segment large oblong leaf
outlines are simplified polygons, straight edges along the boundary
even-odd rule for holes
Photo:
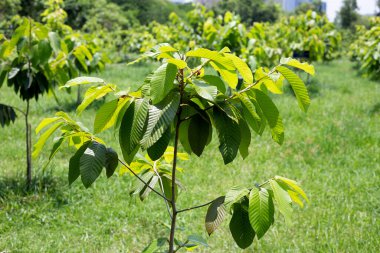
[[[69,168],[68,179],[70,186],[80,175],[80,159],[84,153],[84,152],[90,144],[92,142],[88,141],[82,145],[70,159],[69,162]]]
[[[107,151],[104,145],[94,141],[93,140],[86,149],[83,154],[80,158],[80,169],[81,179],[83,184],[86,188],[90,187],[93,182],[97,179],[106,163],[106,153]]]
[[[301,78],[298,77],[294,72],[287,68],[283,66],[279,66],[275,69],[280,73],[281,73],[291,86],[295,94],[298,101],[298,103],[301,109],[305,112],[306,112],[310,104],[310,97],[309,97],[307,89],[304,83]]]
[[[146,123],[148,114],[148,110],[149,102],[147,99],[138,99],[131,104],[126,111],[124,115],[120,126],[119,133],[119,141],[123,156],[125,160],[128,164],[131,163],[140,146],[140,141],[144,134],[146,127]]]
[[[109,123],[118,105],[118,98],[114,100],[110,101],[102,105],[102,107],[97,111],[94,122],[94,133],[98,133],[111,126],[107,126]]]
[[[198,156],[202,154],[205,147],[207,143],[210,131],[210,123],[208,122],[204,119],[198,114],[197,114],[191,118],[190,121],[188,128],[188,141],[192,151],[193,152]]]
[[[161,157],[165,152],[169,144],[171,137],[171,128],[169,127],[163,134],[159,140],[146,150],[150,158],[154,161],[155,161],[161,158]]]
[[[236,131],[240,128],[237,122],[229,117],[224,111],[217,107],[214,107],[213,113],[215,126],[217,130],[218,134],[219,144],[219,150],[222,155],[225,164],[232,162],[235,158],[239,149],[241,138],[240,131]]]
[[[265,188],[259,188],[254,187],[250,192],[249,201],[249,220],[259,239],[265,234],[274,221],[274,209],[273,202],[272,198],[268,192]]]
[[[251,90],[254,92],[256,96],[256,100],[258,103],[271,129],[271,132],[273,140],[280,144],[282,144],[284,139],[284,129],[282,119],[276,106],[270,98],[269,96],[268,96],[263,92],[259,90],[255,89]]]
[[[179,106],[180,98],[179,94],[176,91],[175,93],[171,93],[162,101],[158,105],[149,105],[149,111],[146,131],[141,141],[140,142],[143,148],[146,149],[152,146],[155,142],[159,140],[168,127],[172,124]]]
[[[69,81],[63,86],[60,88],[66,88],[75,86],[80,85],[85,85],[89,84],[98,85],[105,84],[105,82],[103,79],[94,77],[78,77]]]
[[[153,104],[155,104],[159,102],[163,99],[164,99],[174,86],[174,80],[176,76],[177,70],[177,66],[171,63],[166,63],[162,65],[153,73],[153,74],[150,81],[150,93],[152,100]]]
[[[244,209],[241,204],[234,204],[233,207],[233,214],[229,225],[230,231],[236,243],[240,248],[244,249],[250,246],[252,243],[255,236],[255,232],[251,226],[249,219],[248,212],[244,210]]]
[[[279,210],[285,218],[285,221],[289,224],[291,219],[292,213],[292,209],[291,205],[292,201],[287,191],[280,186],[276,181],[271,179],[270,181],[270,185],[272,189],[273,193],[273,196],[278,206]]]

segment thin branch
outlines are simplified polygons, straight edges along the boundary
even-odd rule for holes
[[[164,199],[164,200],[169,202],[170,204],[171,202],[172,201],[168,199],[163,195],[159,192],[153,188],[139,176],[126,164],[122,161],[123,160],[118,159],[121,164],[125,167],[137,178],[147,187],[155,193]]]
[[[153,169],[159,180],[160,189],[161,189],[163,195],[165,196],[165,194],[163,184],[161,177],[158,172],[156,168],[156,165],[157,161],[155,161],[153,167]],[[170,207],[168,202],[165,198],[165,202],[168,213],[171,219],[172,219],[172,215],[170,211]]]
[[[199,205],[184,209],[176,211],[179,213],[192,210],[195,209],[201,208],[207,206],[211,204],[214,200],[210,201],[204,204]]]

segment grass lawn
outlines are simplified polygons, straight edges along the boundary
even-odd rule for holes
[[[275,98],[283,117],[285,128],[285,142],[281,147],[273,142],[268,131],[261,137],[253,137],[250,156],[245,161],[239,158],[229,165],[224,167],[215,138],[200,160],[193,155],[190,161],[180,163],[184,170],[179,177],[186,187],[179,196],[178,205],[182,208],[203,203],[224,194],[226,190],[235,185],[251,186],[256,182],[261,182],[275,175],[280,175],[300,181],[311,201],[304,209],[295,208],[292,225],[286,226],[282,217],[277,214],[275,224],[263,238],[244,252],[377,252],[380,245],[380,112],[373,109],[379,103],[380,91],[379,84],[358,77],[348,61],[342,60],[327,64],[316,65],[318,85],[307,115],[301,112],[294,97],[289,94]],[[25,171],[24,136],[24,121],[20,117],[15,124],[0,130],[0,252],[139,252],[153,239],[168,235],[168,217],[162,200],[152,194],[144,203],[128,195],[133,181],[130,176],[114,176],[107,180],[104,174],[91,188],[85,190],[78,179],[70,188],[67,182],[68,160],[75,150],[67,148],[58,154],[46,170],[41,170],[47,160],[51,146],[34,161],[36,179],[34,193],[25,193],[22,189]],[[137,66],[113,65],[99,75],[109,81],[123,85],[138,85],[143,76],[150,72],[155,66],[145,64]],[[180,214],[178,236],[184,236],[195,233],[207,237],[203,225],[206,208]],[[199,248],[195,252],[243,252],[234,244],[226,223],[208,239],[210,248]],[[46,96],[37,102],[32,102],[32,123],[34,128],[42,118],[52,116],[58,108],[54,98]],[[59,98],[64,108],[91,129],[94,116],[94,106],[79,117],[72,111],[75,95],[59,91]],[[2,87],[0,91],[0,101],[23,107],[24,103],[8,88]],[[101,135],[115,149],[118,144],[117,135],[110,131]]]

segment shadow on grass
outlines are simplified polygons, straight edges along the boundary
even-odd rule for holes
[[[68,203],[64,190],[64,184],[60,178],[55,178],[50,175],[44,175],[44,176],[33,177],[32,184],[28,188],[26,184],[25,178],[17,177],[7,178],[0,178],[0,210],[2,205],[5,205],[9,202],[15,202],[29,203],[34,202],[45,201],[47,196],[53,203],[55,207],[59,207]]]

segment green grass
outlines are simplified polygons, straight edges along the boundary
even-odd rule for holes
[[[357,77],[349,62],[343,60],[324,65],[317,65],[318,92],[314,94],[308,115],[301,112],[294,97],[289,94],[275,98],[283,116],[286,129],[285,143],[280,147],[272,141],[268,132],[262,137],[253,137],[253,143],[250,148],[251,154],[246,160],[238,159],[230,165],[224,167],[215,139],[201,158],[192,156],[190,161],[180,163],[185,169],[180,178],[186,188],[180,193],[178,205],[182,208],[205,202],[224,194],[227,189],[235,185],[250,186],[256,182],[261,182],[275,175],[281,175],[301,182],[311,201],[304,209],[296,208],[291,226],[286,226],[282,217],[278,215],[274,225],[264,237],[244,252],[377,252],[380,245],[380,196],[380,116],[376,106],[379,102],[379,84]],[[33,193],[25,193],[22,189],[25,170],[23,121],[20,117],[14,125],[0,130],[0,252],[139,252],[153,239],[167,235],[169,221],[162,200],[152,194],[144,203],[128,195],[133,183],[131,176],[115,176],[107,180],[104,175],[89,189],[85,190],[78,180],[71,188],[67,184],[68,159],[75,151],[67,148],[60,152],[46,170],[41,170],[48,157],[48,150],[34,161],[36,181]],[[116,65],[99,75],[109,81],[119,84],[137,86],[142,78],[154,68],[149,65],[134,66]],[[208,239],[211,248],[200,249],[196,252],[242,252],[234,244],[226,223]],[[206,236],[203,226],[205,212],[205,208],[179,215],[179,227],[185,230],[176,232],[182,237],[195,232]],[[46,97],[32,104],[32,123],[34,128],[42,118],[53,115],[57,108],[53,97]],[[3,87],[0,91],[0,101],[23,107],[23,103],[10,90]],[[62,91],[59,96],[64,108],[70,109],[75,97]],[[81,115],[80,120],[91,128],[95,106]],[[102,135],[111,147],[117,147],[118,141],[111,131]]]

